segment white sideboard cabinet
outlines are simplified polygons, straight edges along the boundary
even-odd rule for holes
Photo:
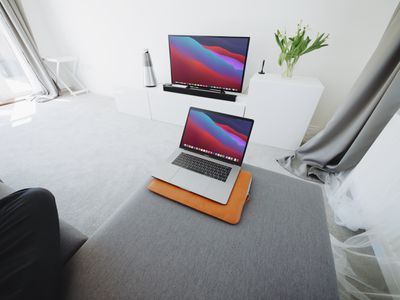
[[[150,119],[184,126],[189,107],[192,106],[239,116],[244,116],[255,120],[251,138],[251,142],[262,144],[284,149],[295,150],[301,143],[324,89],[322,84],[317,78],[301,77],[285,78],[277,74],[268,74],[262,75],[256,74],[251,78],[248,93],[238,95],[236,102],[232,102],[215,99],[163,91],[162,85],[152,88],[119,88],[114,95],[118,110],[125,113]]]
[[[252,142],[290,150],[295,150],[300,146],[323,91],[324,87],[318,79],[307,77],[299,77],[285,78],[277,74],[268,74],[262,75],[256,74],[251,78],[248,93],[244,100],[246,105],[245,117],[251,118],[255,120],[253,131],[251,138]]]

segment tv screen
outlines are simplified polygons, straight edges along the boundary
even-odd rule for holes
[[[173,84],[178,84],[189,85],[204,88],[220,89],[235,92],[241,92],[242,88],[250,37],[228,37],[206,36],[169,35],[169,44],[171,68],[171,78]]]

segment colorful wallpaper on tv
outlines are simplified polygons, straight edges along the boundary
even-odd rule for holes
[[[181,145],[187,148],[203,152],[207,154],[226,159],[237,163],[241,163],[253,122],[246,120],[238,119],[210,112],[199,111],[195,109],[191,109],[187,121],[185,131],[183,135]]]
[[[191,84],[205,87],[222,88],[233,91],[240,91],[246,58],[249,38],[205,37],[173,36],[169,36],[172,82],[182,84]]]

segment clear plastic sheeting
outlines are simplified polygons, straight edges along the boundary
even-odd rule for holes
[[[331,235],[331,239],[341,297],[345,299],[400,299],[400,154],[400,115],[396,113],[357,166],[349,172],[330,177],[325,186],[329,204],[334,211],[337,223],[352,230],[365,229],[365,232],[354,236],[344,241],[340,241]]]

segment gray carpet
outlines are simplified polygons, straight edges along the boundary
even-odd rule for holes
[[[133,193],[137,190],[150,175],[151,171],[173,151],[180,141],[182,127],[143,119],[118,112],[113,99],[91,94],[75,97],[64,97],[45,103],[38,104],[26,101],[0,107],[0,128],[2,143],[0,149],[0,178],[16,189],[35,186],[45,187],[55,194],[59,212],[63,218],[89,236]],[[290,154],[290,151],[249,143],[244,162],[276,172],[292,176],[277,164],[275,159]],[[336,225],[330,207],[326,204],[329,231],[341,241],[355,233]]]
[[[163,159],[165,153],[170,153],[176,145],[174,141],[179,138],[179,133],[168,125],[144,120],[139,120],[117,112],[112,101],[99,97],[91,97],[70,98],[37,105],[37,111],[29,122],[13,127],[9,117],[4,112],[0,117],[2,137],[0,168],[0,178],[15,189],[34,186],[46,187],[55,194],[60,215],[67,221],[90,236],[129,195],[135,191],[156,164]],[[148,142],[154,135],[158,136],[157,141]]]
[[[64,97],[54,101],[40,104],[25,102],[0,107],[0,128],[2,139],[2,146],[0,150],[0,178],[15,189],[36,186],[45,187],[55,194],[60,215],[67,221],[88,235],[92,234],[131,194],[135,192],[150,175],[151,170],[167,157],[179,144],[182,127],[143,119],[117,112],[113,99],[89,94],[76,97]],[[286,172],[274,160],[289,152],[260,145],[249,145],[245,162],[279,172]]]

